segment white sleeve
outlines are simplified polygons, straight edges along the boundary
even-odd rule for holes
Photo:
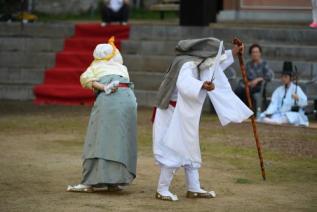
[[[182,67],[179,74],[176,85],[178,90],[179,94],[187,98],[200,100],[202,98],[200,98],[202,90],[203,81],[201,81],[195,78],[193,74],[193,71],[197,71],[197,68],[193,62],[186,62]]]
[[[299,97],[298,104],[300,107],[304,107],[307,106],[308,102],[307,104],[307,97],[300,87],[298,86],[297,90],[297,94]]]
[[[223,71],[228,68],[228,67],[234,63],[234,58],[232,52],[232,50],[226,50],[225,52],[226,58],[222,63],[221,61],[220,66]]]
[[[273,93],[271,98],[271,102],[270,104],[264,113],[265,114],[270,115],[275,113],[276,111],[277,113],[278,105],[278,96],[279,88],[277,88]]]
[[[93,89],[92,84],[92,82],[97,80],[97,79],[94,73],[92,68],[90,67],[88,67],[86,71],[81,74],[80,78],[80,82],[82,86],[82,87],[86,88]]]

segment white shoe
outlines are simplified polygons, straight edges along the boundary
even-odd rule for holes
[[[178,195],[172,194],[172,193],[168,191],[163,191],[165,192],[157,192],[156,194],[156,198],[162,200],[173,201],[177,201],[179,200],[177,196]]]
[[[209,192],[202,189],[200,189],[200,193],[206,193],[210,194],[214,199],[216,196],[216,195],[215,191],[209,191]]]
[[[81,184],[77,184],[79,185],[68,185],[67,190],[65,191],[72,192],[92,192],[94,191],[92,187],[90,186],[85,185]]]
[[[107,23],[103,22],[99,25],[101,25],[101,27],[103,27],[107,26]]]
[[[126,26],[127,24],[127,22],[121,22],[121,25]]]
[[[210,191],[208,192],[214,199],[216,196],[216,195],[215,191]]]
[[[209,191],[209,192],[202,189],[198,190],[200,191],[194,191],[196,192],[191,191],[187,191],[186,197],[189,198],[215,198],[216,196],[216,195],[215,191]]]

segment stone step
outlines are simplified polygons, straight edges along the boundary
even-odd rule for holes
[[[158,90],[161,83],[164,77],[164,75],[162,72],[161,74],[157,73],[135,72],[130,72],[130,74],[132,82],[134,82],[136,91],[137,90],[156,91]],[[317,82],[315,83],[303,80],[299,80],[299,85],[307,95],[310,98],[317,96]],[[279,79],[273,79],[272,81],[268,83],[267,88],[267,96],[271,96],[273,92],[277,87],[281,85],[281,83]],[[229,81],[233,90],[235,90],[237,87],[241,78],[242,77],[238,77],[234,79],[230,79]]]
[[[317,63],[314,63],[302,61],[292,61],[294,66],[296,66],[298,69],[298,79],[301,80],[311,80],[317,77]],[[274,78],[279,78],[281,74],[283,66],[283,61],[269,60],[267,61],[270,67],[274,72]],[[238,61],[235,61],[235,62],[232,66],[236,72],[236,73],[239,77],[241,75],[240,68]]]
[[[317,83],[315,83],[304,81],[299,81],[298,85],[300,86],[305,93],[307,95],[308,99],[316,99],[317,97]],[[273,79],[272,81],[267,84],[266,92],[268,97],[271,97],[275,89],[281,85],[281,81],[278,79]]]
[[[45,75],[43,71],[36,69],[10,69],[0,68],[0,83],[7,84],[28,84],[33,85],[42,83]],[[155,73],[141,72],[132,71],[130,74],[131,81],[135,84],[135,89],[144,90],[157,91],[164,77],[164,73]],[[70,81],[74,81],[73,76],[75,75],[71,74],[64,77],[71,77]],[[75,82],[78,84],[79,80],[76,76]],[[50,73],[59,73],[59,71],[54,71]],[[232,81],[232,85],[235,85],[234,81]]]
[[[147,90],[156,91],[158,90],[160,85],[164,78],[164,73],[154,73],[146,72],[130,71],[130,76],[131,80],[134,84],[135,85],[135,89],[140,90]],[[235,76],[230,76],[232,75],[228,68],[225,72],[225,73],[229,80],[229,81],[233,87],[234,86],[238,83],[236,83],[237,79]]]
[[[137,72],[160,73],[164,73],[167,69],[172,61],[174,57],[172,56],[154,55],[143,55],[127,54],[123,54],[124,62],[127,66],[130,72],[137,71]],[[299,73],[300,78],[310,80],[317,76],[317,63],[312,62],[300,61],[293,61],[293,64],[298,67]],[[277,78],[278,78],[283,66],[283,61],[279,60],[268,60],[269,65],[274,71]],[[236,71],[239,76],[240,74],[240,70],[239,65],[237,59],[233,66]]]
[[[19,37],[0,37],[0,50],[1,52],[12,51],[24,51],[32,53],[35,52],[54,52],[62,50],[64,45],[64,41],[63,39],[47,38],[39,38]]]
[[[163,73],[158,73],[140,72],[130,72],[130,77],[132,82],[134,83],[136,91],[137,90],[146,90],[157,91],[163,79],[164,75]]]
[[[279,59],[284,60],[288,59],[289,60],[295,59],[296,60],[313,61],[317,61],[317,46],[303,45],[278,44],[263,44],[263,58],[273,58],[278,61]],[[174,50],[176,45],[178,41],[146,41],[132,40],[122,41],[122,52],[125,54],[150,55],[170,55],[172,56],[176,54]],[[230,43],[225,43],[225,46],[229,49],[233,45]],[[252,45],[250,44],[246,44],[246,50]],[[247,51],[245,56],[248,56]]]
[[[130,72],[133,71],[143,72],[156,73],[154,72],[160,73],[164,73],[167,69],[172,61],[173,61],[173,57],[171,56],[161,56],[143,55],[125,54],[123,55],[124,61],[124,63],[128,68]]]
[[[125,40],[121,42],[121,53],[124,54],[128,54],[149,55],[175,55],[175,53],[174,49],[178,42],[178,40],[147,40],[143,41],[137,40],[128,39],[130,40]]]
[[[0,99],[17,100],[29,100],[34,99],[33,88],[33,86],[32,85],[22,84],[18,85],[0,84]]]
[[[155,106],[156,102],[156,99],[157,91],[139,90],[138,89],[134,91],[137,98],[138,106],[152,107]],[[310,95],[306,93],[306,94],[308,97],[309,104],[311,104],[313,100],[316,100],[317,98],[317,93],[315,92],[314,95],[310,94]],[[207,98],[204,105],[204,111],[210,111],[211,107],[210,101]],[[275,86],[274,84],[274,89],[278,87],[281,84],[277,84],[277,81]],[[267,95],[269,97],[271,97],[271,93],[268,90]],[[315,84],[315,91],[317,90],[317,84]],[[303,88],[302,85],[301,87]],[[273,89],[273,86],[272,87]]]
[[[44,71],[40,69],[35,69],[17,68],[0,68],[0,84],[28,84],[32,85],[41,83],[43,80],[44,75]]]
[[[15,52],[0,52],[0,69],[1,67],[12,68],[43,68],[52,67],[55,63],[55,53],[53,52],[34,52],[22,51],[19,51]]]
[[[156,91],[138,90],[136,90],[134,91],[137,99],[138,107],[153,107],[156,105],[156,101],[157,93]],[[207,97],[204,103],[203,110],[204,112],[211,111],[211,109],[212,109],[210,100]],[[151,115],[149,118],[149,122],[151,119]]]
[[[312,99],[317,100],[317,78],[316,81],[313,83],[306,83],[305,86],[305,94],[309,97],[307,98]]]
[[[29,100],[34,99],[33,88],[33,86],[28,84],[21,84],[17,85],[9,84],[1,84],[0,87],[0,99],[23,100]],[[154,106],[156,97],[157,91],[151,90],[147,90],[137,89],[136,88],[135,93],[137,97],[139,107],[140,106]],[[307,84],[305,90],[305,86],[301,85],[301,86],[305,91],[310,100],[315,99],[317,98],[317,83],[313,83],[308,85],[311,87],[307,90]],[[269,84],[267,92],[267,95],[270,96],[273,90],[280,85],[280,81],[275,80]]]
[[[246,43],[280,43],[302,45],[317,45],[317,39],[316,41],[317,34],[316,30],[314,31],[310,29],[289,29],[291,28],[284,29],[280,29],[274,28],[276,29],[252,28],[233,28],[229,29],[223,28],[221,29],[215,29],[213,36],[221,39],[227,41],[231,41],[235,37],[239,38]]]
[[[20,23],[0,23],[0,37],[34,37],[59,38],[63,38],[68,37],[74,34],[74,24],[68,23],[42,23],[36,22],[38,23],[34,23],[24,24],[22,28]]]
[[[134,25],[131,29],[130,35],[130,39],[135,40],[142,40],[140,41],[149,40],[176,40],[194,38],[204,37],[208,37],[212,36],[220,39],[229,41],[233,39],[234,37],[238,37],[246,43],[261,42],[265,41],[270,42],[283,42],[294,43],[298,45],[303,44],[317,44],[317,31],[309,29],[287,28],[261,28],[253,27],[255,28],[245,27],[228,27],[224,26],[214,27],[186,27],[166,25],[153,25],[155,26],[147,25]]]
[[[157,91],[139,90],[135,89],[137,90],[134,90],[135,95],[136,95],[138,106],[153,107],[156,103],[156,99]],[[149,121],[151,118],[152,117],[149,117]]]

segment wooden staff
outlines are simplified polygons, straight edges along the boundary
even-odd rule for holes
[[[251,121],[253,129],[253,132],[255,139],[257,150],[260,162],[261,169],[261,173],[264,181],[266,179],[265,172],[264,164],[263,159],[262,153],[261,146],[258,135],[257,128],[255,120],[255,115],[252,115],[251,117]],[[241,50],[238,54],[238,57],[241,71],[242,75],[245,85],[245,91],[248,103],[249,108],[252,109],[252,103],[250,93],[249,85],[247,77],[246,71],[242,54]],[[243,45],[243,42],[237,38],[234,38],[233,43],[234,44],[240,47],[241,46]]]

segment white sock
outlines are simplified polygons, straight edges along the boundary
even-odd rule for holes
[[[207,191],[202,190],[200,186],[199,175],[198,169],[196,168],[189,167],[185,167],[186,183],[187,183],[188,191],[195,192],[200,192],[202,193]]]
[[[171,196],[172,194],[173,193],[169,192],[169,187],[172,181],[174,173],[175,173],[176,169],[174,168],[169,168],[165,166],[161,166],[161,170],[158,185],[157,192],[164,196]]]

